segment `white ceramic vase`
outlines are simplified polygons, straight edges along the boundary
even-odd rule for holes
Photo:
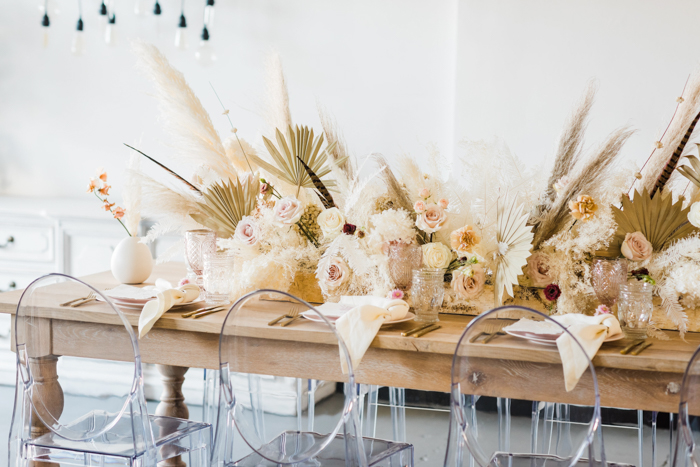
[[[140,284],[147,280],[151,273],[153,268],[153,261],[150,250],[146,244],[140,242],[142,238],[133,236],[125,238],[117,245],[113,252],[111,259],[111,270],[114,277],[122,284]]]

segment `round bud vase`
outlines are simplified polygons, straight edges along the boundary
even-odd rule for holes
[[[141,237],[126,237],[116,247],[113,252],[111,259],[111,270],[114,277],[122,284],[140,284],[147,280],[153,269],[153,261],[149,247],[145,244],[140,242]]]

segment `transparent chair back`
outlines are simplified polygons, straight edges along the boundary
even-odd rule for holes
[[[368,465],[359,427],[359,414],[352,365],[345,350],[345,345],[329,321],[311,305],[289,294],[271,290],[260,290],[244,297],[234,304],[224,321],[220,338],[220,407],[216,427],[214,465],[236,465],[242,458],[257,458],[281,465],[300,463],[319,457],[346,461],[350,465]],[[279,383],[281,377],[298,377],[300,372],[307,378],[345,383],[345,396],[336,400],[333,414],[323,417],[308,414],[304,418],[301,403],[296,391],[290,391]],[[276,316],[293,309],[299,312],[312,313],[318,322],[312,329],[304,328],[304,321],[285,327],[280,325],[266,326],[272,315],[263,311],[272,309],[278,310]],[[342,452],[332,452],[331,443],[339,435],[343,435],[344,441]],[[341,373],[340,358],[344,358],[349,370],[347,376]],[[264,326],[266,339],[256,337],[256,327]],[[269,345],[269,332],[279,337],[274,346]],[[297,410],[288,411],[290,404],[297,404]],[[324,344],[320,351],[317,343]]]
[[[547,345],[530,341],[504,333],[500,329],[521,319],[553,323],[557,327],[553,334],[568,333],[566,329],[544,314],[524,307],[504,306],[480,315],[471,322],[460,338],[453,360],[452,373],[451,422],[445,465],[450,467],[465,466],[570,466],[587,459],[599,463],[603,456],[598,389],[594,368],[578,342],[574,340],[581,355],[588,363],[588,368],[572,392],[566,392],[560,356],[556,345]]]
[[[25,289],[17,308],[14,333],[17,356],[17,389],[10,442],[10,459],[16,459],[23,440],[34,438],[41,434],[52,433],[66,441],[63,446],[74,446],[77,451],[89,444],[123,446],[122,451],[131,451],[155,462],[156,457],[154,440],[150,425],[144,396],[139,349],[133,329],[125,316],[100,291],[77,279],[59,274],[50,274],[36,280]],[[97,331],[87,323],[61,321],[61,313],[54,311],[58,305],[77,297],[86,297],[92,295],[104,303],[98,309],[103,321],[108,320],[114,327]],[[81,345],[90,339],[104,342],[97,360],[78,357]],[[49,381],[40,372],[42,367],[56,363],[59,355],[58,372],[60,380]],[[92,379],[89,375],[91,368],[103,375],[108,367],[109,381]],[[86,397],[63,396],[75,391]]]
[[[688,365],[681,385],[678,418],[678,429],[675,449],[672,466],[685,467],[700,465],[700,442],[700,347],[697,348]]]

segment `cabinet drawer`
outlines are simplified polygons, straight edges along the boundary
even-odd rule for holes
[[[22,219],[1,217],[0,222],[0,261],[53,262],[55,257],[54,250],[54,225],[43,225]]]

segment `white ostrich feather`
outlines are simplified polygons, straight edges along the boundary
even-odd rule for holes
[[[522,269],[527,263],[527,259],[530,255],[533,237],[532,227],[526,225],[530,214],[524,212],[522,204],[517,204],[518,198],[507,196],[499,202],[497,208],[497,226],[496,235],[498,244],[493,256],[496,267],[495,288],[495,306],[502,306],[504,288],[508,295],[513,296],[513,284],[518,284],[518,275],[522,274]]]
[[[225,178],[235,178],[236,170],[229,160],[218,133],[215,129],[209,115],[186,81],[183,74],[171,66],[165,56],[154,46],[141,41],[134,41],[132,47],[139,60],[139,65],[148,78],[154,82],[162,116],[166,122],[165,127],[173,139],[172,144],[178,151],[180,161],[194,167],[204,163]]]

